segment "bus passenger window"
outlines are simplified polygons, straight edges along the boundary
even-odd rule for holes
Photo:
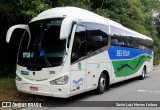
[[[118,45],[118,40],[116,39],[111,39],[111,45]]]
[[[128,46],[127,37],[127,32],[124,30],[123,29],[112,26],[111,27],[111,45],[119,46],[126,47]]]
[[[86,23],[86,37],[87,47],[86,51],[88,55],[89,54],[102,48],[106,46],[108,46],[108,40],[109,36],[108,32],[109,33],[108,31],[109,29],[107,25],[100,24],[96,23]]]

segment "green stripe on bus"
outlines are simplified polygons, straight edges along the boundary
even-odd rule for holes
[[[139,56],[135,58],[130,60],[126,60],[112,61],[112,64],[114,68],[114,72],[116,76],[116,77],[120,77],[127,76],[134,74],[139,70],[145,61],[151,62],[150,61],[151,57],[148,55],[143,55]]]

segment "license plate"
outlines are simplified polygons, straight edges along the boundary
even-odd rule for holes
[[[38,91],[38,87],[36,87],[30,86],[30,90],[33,91]]]

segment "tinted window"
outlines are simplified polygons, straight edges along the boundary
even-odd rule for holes
[[[108,45],[108,38],[109,40],[108,31],[109,29],[107,25],[105,25],[94,23],[86,23],[86,35],[87,47],[87,51],[88,53],[93,52],[103,47]]]
[[[126,41],[127,40],[126,31],[123,30],[119,28],[112,26],[111,27],[111,43],[112,45],[123,46],[127,46],[128,45]]]
[[[148,45],[148,49],[153,50],[153,41],[149,40],[146,41]]]
[[[153,42],[150,40],[140,38],[138,35],[132,33],[122,29],[112,26],[111,27],[111,45],[119,46],[123,46],[127,47],[140,49],[144,50],[148,50],[153,48]]]
[[[137,36],[131,33],[128,34],[130,34],[127,39],[128,45],[128,47],[135,48],[139,49],[137,48],[139,48],[140,40],[141,39],[137,38]]]
[[[85,38],[86,40],[85,35],[85,27],[82,25],[78,25],[80,26],[77,26],[75,34],[72,48],[71,61],[72,62],[73,62],[79,59],[80,58],[85,55],[86,45]]]
[[[129,37],[128,35],[128,40],[127,41],[129,45],[128,46],[128,47],[135,48],[143,50],[152,50],[152,45],[153,45],[151,40],[145,39],[140,38],[138,35],[134,34],[131,33]]]
[[[63,18],[48,18],[50,19],[45,19],[29,23],[29,29],[31,34],[29,37],[28,32],[25,32],[23,37],[21,41],[21,44],[19,49],[18,58],[18,64],[27,66],[28,67],[47,67],[61,65],[63,62],[63,58],[65,57],[66,53],[66,39],[62,40],[59,38],[60,34],[61,22],[62,24]]]

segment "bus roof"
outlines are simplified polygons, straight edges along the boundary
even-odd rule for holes
[[[143,39],[147,39],[152,40],[151,38],[134,31],[130,29],[125,27],[119,23],[118,23],[107,18],[103,17],[99,15],[84,9],[75,7],[58,7],[56,8],[52,8],[42,12],[30,21],[31,22],[36,21],[42,19],[50,18],[63,17],[72,17],[78,19],[79,19],[83,22],[92,22],[104,24],[109,25],[107,24],[114,26],[128,31],[132,33],[133,34],[138,35],[136,36]]]

